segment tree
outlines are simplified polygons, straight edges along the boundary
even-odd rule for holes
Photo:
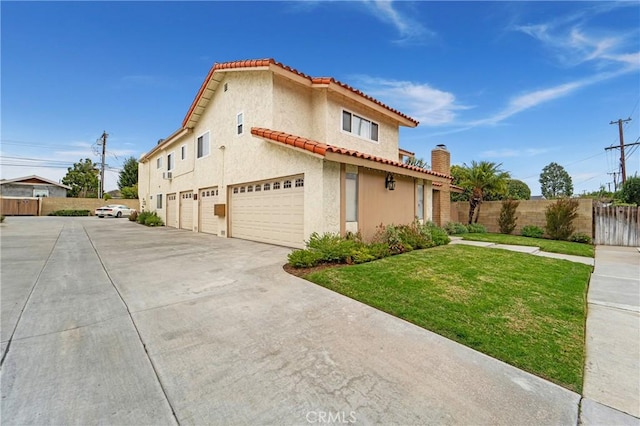
[[[475,213],[475,224],[478,221],[481,203],[484,201],[484,193],[492,193],[502,194],[506,193],[507,186],[507,182],[510,177],[509,173],[504,171],[500,168],[503,164],[483,161],[479,162],[472,161],[471,166],[464,165],[456,172],[461,173],[458,184],[471,194],[469,200],[470,206],[468,223],[471,224],[474,220]]]
[[[118,186],[120,190],[126,187],[131,187],[138,183],[138,161],[133,157],[129,157],[124,161],[123,168],[119,175]]]
[[[499,216],[498,221],[499,228],[501,233],[506,234],[511,234],[517,226],[517,219],[516,212],[520,202],[512,199],[506,199],[502,201],[501,211]]]
[[[404,161],[404,164],[421,168],[425,169],[429,169],[429,165],[425,162],[425,160],[421,158],[417,158],[413,156],[411,157],[406,157]]]
[[[138,197],[138,185],[137,183],[134,185],[129,187],[125,187],[121,189],[121,194],[123,198],[128,199],[137,199]]]
[[[62,178],[62,183],[71,187],[71,189],[68,193],[68,197],[97,198],[99,187],[98,171],[97,166],[92,160],[87,158],[77,163],[74,163],[74,167],[69,167],[66,175]]]
[[[523,181],[514,179],[510,179],[507,183],[507,198],[518,200],[529,200],[531,196],[531,191],[527,184]]]
[[[633,176],[635,177],[628,178],[623,185],[616,198],[619,198],[621,202],[625,203],[632,204],[640,205],[640,176]]]
[[[543,168],[539,181],[541,185],[541,191],[543,196],[548,199],[553,199],[561,197],[570,197],[573,193],[573,189],[572,180],[570,176],[562,166],[554,162],[553,162]]]

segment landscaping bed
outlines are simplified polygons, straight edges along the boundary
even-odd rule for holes
[[[551,240],[542,238],[534,238],[522,236],[491,233],[471,233],[458,235],[465,240],[492,242],[498,244],[518,245],[540,247],[541,250],[547,252],[581,256],[594,258],[595,254],[595,249],[593,245],[589,244],[555,240]]]

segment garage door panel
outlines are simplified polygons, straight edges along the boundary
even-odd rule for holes
[[[180,216],[179,220],[181,229],[193,230],[193,191],[180,192]]]
[[[289,246],[298,247],[303,246],[304,224],[304,197],[303,178],[299,175],[298,180],[299,186],[295,187],[291,178],[274,180],[270,182],[261,183],[261,191],[255,191],[255,184],[241,185],[233,189],[231,199],[231,229],[233,237]],[[284,181],[290,181],[291,187],[285,188]],[[244,186],[246,192],[241,192]],[[253,191],[249,192],[249,185]]]
[[[219,189],[215,187],[200,189],[199,206],[199,215],[198,215],[200,224],[199,229],[200,232],[218,235],[219,233],[219,221],[218,217],[214,215],[214,205],[219,203]]]

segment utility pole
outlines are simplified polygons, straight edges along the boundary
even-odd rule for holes
[[[617,192],[618,185],[617,184],[617,179],[616,177],[617,173],[615,172],[611,172],[613,173],[606,173],[609,175],[613,175],[614,192]],[[610,189],[610,182],[609,184],[609,191]]]
[[[102,152],[101,161],[101,171],[99,191],[99,198],[102,199],[104,195],[104,184],[105,166],[106,144],[108,135],[105,130],[101,137]]]
[[[620,153],[621,151],[620,161],[621,173],[622,185],[624,185],[626,178],[626,169],[624,148],[625,146],[624,142],[623,127],[623,123],[631,121],[630,117],[625,120],[619,119],[616,121],[611,121],[610,124],[618,124],[619,131]]]

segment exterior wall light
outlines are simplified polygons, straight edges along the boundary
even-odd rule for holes
[[[385,179],[385,188],[389,190],[395,190],[396,181],[391,173],[388,173]]]

